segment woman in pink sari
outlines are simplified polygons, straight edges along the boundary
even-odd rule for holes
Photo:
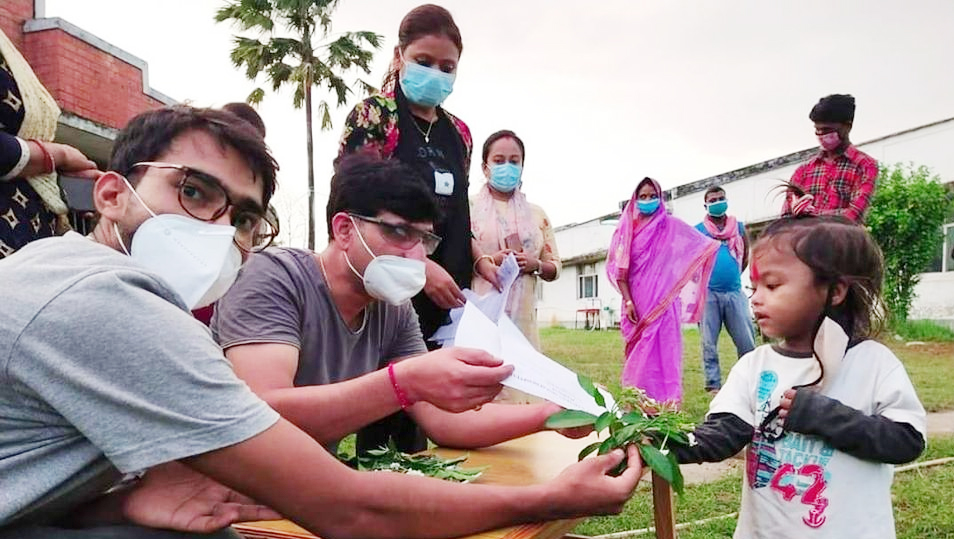
[[[625,343],[625,362],[621,378],[622,385],[640,388],[657,401],[682,402],[682,357],[681,322],[698,322],[704,308],[707,286],[719,245],[679,219],[668,215],[662,202],[662,190],[657,181],[645,177],[637,186],[632,198],[622,212],[619,224],[612,238],[607,259],[607,276],[622,295],[621,330]]]

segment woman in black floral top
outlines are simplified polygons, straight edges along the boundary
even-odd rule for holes
[[[0,258],[4,258],[31,241],[52,235],[67,226],[65,218],[67,209],[59,194],[55,173],[61,171],[93,180],[100,176],[95,163],[70,146],[49,142],[55,133],[59,109],[53,99],[40,83],[20,53],[0,30]]]
[[[496,267],[490,257],[484,257],[471,236],[468,194],[468,174],[472,149],[472,139],[468,126],[439,106],[452,90],[462,47],[460,32],[448,10],[434,5],[423,5],[409,12],[400,23],[398,44],[380,94],[368,98],[358,104],[348,116],[339,149],[339,156],[357,152],[367,152],[385,159],[397,159],[417,170],[433,191],[442,210],[443,219],[435,225],[435,233],[443,238],[438,248],[427,261],[425,289],[413,299],[425,340],[449,320],[449,309],[463,305],[465,299],[460,289],[470,287],[474,270],[496,284]],[[398,421],[371,427],[358,437],[359,450],[373,448],[386,442],[388,436],[394,436],[402,450],[425,449],[424,440],[405,414],[389,418],[383,421]]]

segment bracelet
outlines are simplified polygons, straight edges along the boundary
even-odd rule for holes
[[[491,263],[496,265],[496,263],[493,256],[491,255],[486,254],[479,256],[475,261],[473,267],[474,272],[478,271],[477,270],[477,267],[479,263],[482,259],[487,259],[491,261]]]
[[[396,379],[394,371],[393,363],[389,363],[388,368],[388,375],[393,389],[397,399],[402,409],[406,409],[414,404],[408,397],[405,391],[401,388]]]
[[[29,139],[30,142],[34,142],[39,147],[44,159],[44,164],[46,168],[45,173],[52,173],[56,171],[55,162],[52,155],[46,148],[44,144],[40,141],[36,139]]]

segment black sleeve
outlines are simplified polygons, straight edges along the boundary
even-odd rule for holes
[[[808,388],[798,389],[784,424],[786,430],[820,437],[836,449],[860,459],[893,464],[901,464],[915,460],[924,450],[925,442],[921,434],[910,424],[896,422],[879,415],[868,416],[858,410]]]
[[[22,155],[22,148],[17,138],[13,135],[0,131],[0,178],[6,177],[10,171],[12,171],[19,162]]]
[[[729,413],[719,413],[708,416],[705,422],[694,430],[695,444],[690,446],[674,444],[671,447],[680,463],[718,462],[726,459],[738,453],[751,441],[754,433],[754,428],[736,415]]]

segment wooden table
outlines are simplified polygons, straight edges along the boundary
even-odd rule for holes
[[[479,450],[466,451],[438,448],[434,452],[446,458],[467,454],[469,458],[463,465],[467,467],[490,466],[476,482],[488,484],[509,485],[526,485],[542,483],[555,477],[564,469],[576,461],[579,451],[597,439],[595,435],[573,441],[553,432],[541,432],[535,434]],[[471,535],[471,539],[557,539],[562,537],[576,525],[580,518],[521,525]],[[235,525],[235,529],[249,539],[298,538],[313,538],[313,535],[289,521],[266,521]]]

